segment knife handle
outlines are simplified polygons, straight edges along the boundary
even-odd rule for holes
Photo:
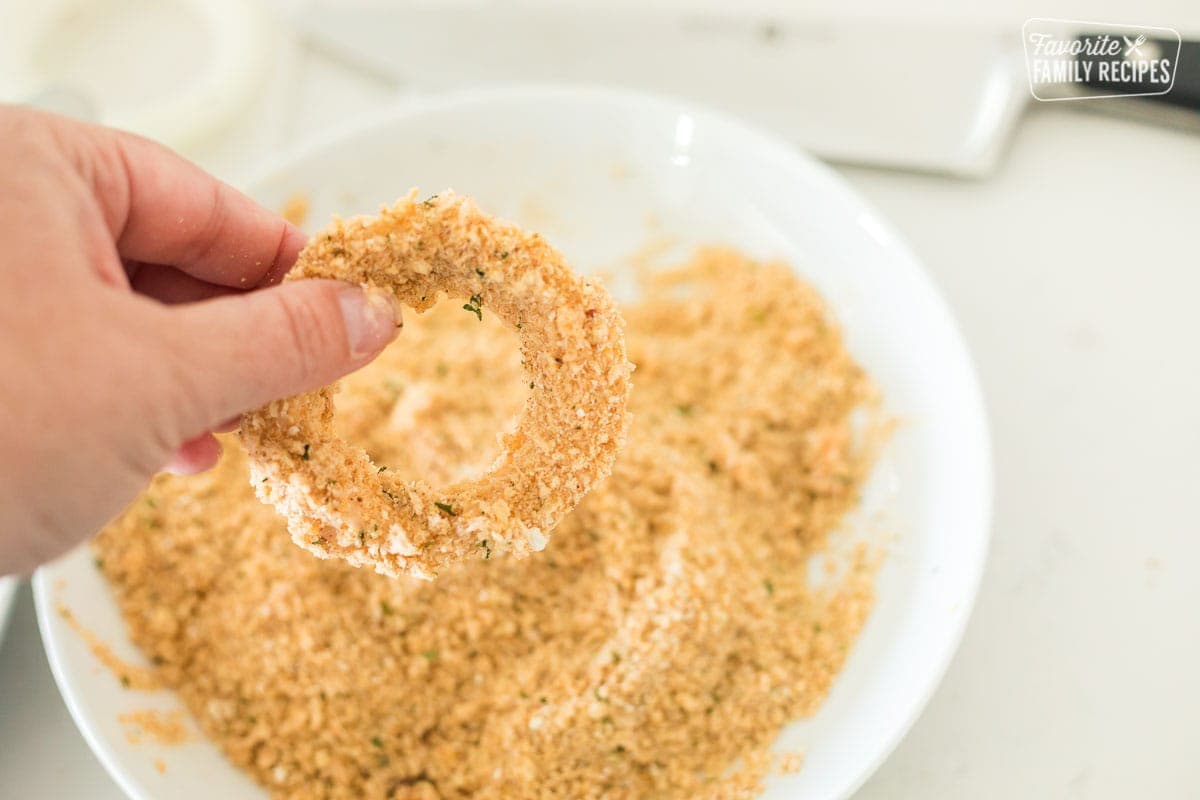
[[[1161,84],[1151,83],[1148,78],[1140,81],[1120,82],[1109,80],[1101,80],[1095,62],[1111,59],[1106,57],[1083,54],[1076,56],[1079,63],[1093,62],[1089,75],[1082,83],[1089,93],[1109,95],[1143,95],[1140,100],[1163,104],[1200,113],[1200,41],[1183,40],[1179,45],[1178,61],[1174,66],[1174,82],[1169,91],[1163,94],[1148,94],[1161,90]],[[1177,44],[1175,40],[1148,36],[1142,46],[1147,48],[1154,47],[1165,57],[1173,55]],[[1081,42],[1099,35],[1094,33],[1081,33],[1075,38]]]

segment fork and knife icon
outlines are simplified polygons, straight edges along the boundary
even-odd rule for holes
[[[1131,54],[1136,53],[1138,59],[1145,59],[1147,58],[1140,48],[1146,43],[1146,35],[1139,35],[1135,41],[1126,36],[1121,36],[1127,46],[1123,53],[1123,57],[1127,60],[1131,58]]]

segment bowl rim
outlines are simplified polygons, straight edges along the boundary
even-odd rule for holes
[[[537,101],[638,106],[695,118],[698,125],[724,129],[791,171],[802,173],[820,188],[868,221],[898,256],[896,268],[906,271],[905,278],[920,286],[946,324],[949,344],[962,365],[964,395],[975,444],[973,452],[979,483],[971,488],[977,497],[975,523],[968,527],[976,544],[973,558],[961,564],[965,577],[964,611],[948,629],[929,668],[915,684],[896,726],[885,736],[878,738],[871,754],[831,797],[847,798],[860,788],[892,754],[918,720],[939,687],[960,646],[976,605],[991,544],[994,473],[989,419],[976,365],[957,321],[936,282],[890,223],[831,167],[778,136],[727,113],[691,101],[640,90],[589,84],[524,83],[506,84],[408,96],[325,129],[268,158],[236,184],[241,188],[259,186],[297,161],[316,155],[341,141],[390,123],[429,114],[502,101]],[[93,752],[120,788],[133,799],[151,800],[153,794],[122,768],[117,753],[104,742],[79,703],[78,687],[72,684],[60,659],[56,630],[48,621],[55,614],[49,575],[40,568],[32,578],[39,628],[53,676],[72,717]]]

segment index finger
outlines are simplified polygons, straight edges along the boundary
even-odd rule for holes
[[[127,133],[112,131],[98,143],[109,152],[99,152],[95,169],[112,172],[105,181],[117,190],[98,194],[122,258],[172,266],[202,281],[237,288],[249,288],[278,282],[291,266],[307,238],[298,228],[167,148],[149,140]]]

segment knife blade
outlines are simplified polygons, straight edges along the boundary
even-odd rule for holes
[[[995,31],[876,23],[817,21],[778,16],[622,8],[403,3],[386,7],[311,5],[294,10],[291,22],[309,42],[366,72],[389,77],[405,90],[419,92],[511,83],[580,83],[612,85],[666,94],[716,107],[767,128],[831,161],[980,177],[991,173],[1015,122],[1029,100],[1019,37]]]

